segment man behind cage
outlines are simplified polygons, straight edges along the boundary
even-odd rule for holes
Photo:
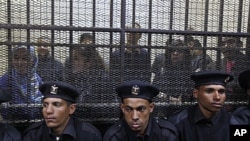
[[[3,123],[0,122],[0,141],[21,141],[21,135],[19,131],[12,126],[7,124]],[[7,102],[11,100],[11,96],[8,92],[7,94],[7,89],[1,88],[0,89],[0,106],[1,104],[2,103]],[[0,110],[2,110],[1,108]],[[1,118],[0,120],[1,122]]]

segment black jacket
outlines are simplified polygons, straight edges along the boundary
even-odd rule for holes
[[[165,120],[158,120],[151,118],[150,118],[148,127],[147,128],[144,138],[140,140],[141,141],[176,141],[177,138],[176,129],[172,124]],[[126,122],[125,119],[121,119],[121,120],[112,126],[110,127],[112,128],[108,129],[104,136],[104,140],[103,141],[140,141],[139,140],[137,136],[136,135],[131,129]]]
[[[19,131],[13,127],[7,124],[4,124],[0,123],[0,141],[21,141],[21,135]]]
[[[74,118],[71,118],[68,123],[62,135],[61,136],[59,141],[102,141],[102,137],[101,134],[95,127],[88,123],[84,122],[82,122]],[[32,125],[24,131],[23,137],[23,141],[57,141],[56,138],[51,131],[51,129],[49,129],[44,121],[42,122],[36,123]]]
[[[178,131],[179,139],[179,141],[229,141],[230,136],[229,123],[230,116],[227,112],[222,110],[217,113],[212,119],[206,119],[199,109],[198,105],[195,105],[188,108],[174,114],[169,117],[168,120],[175,125]]]

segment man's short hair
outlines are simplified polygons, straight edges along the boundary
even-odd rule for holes
[[[81,35],[79,41],[80,43],[87,39],[89,40],[93,40],[93,35],[90,33],[84,33],[82,34]]]

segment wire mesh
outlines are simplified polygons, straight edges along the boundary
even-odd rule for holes
[[[161,92],[155,99],[156,105],[153,115],[160,118],[166,118],[172,113],[192,105],[195,101],[192,96],[193,83],[190,79],[190,74],[195,71],[214,69],[226,71],[226,51],[230,57],[232,70],[227,70],[234,75],[235,79],[228,87],[228,97],[225,107],[229,112],[241,105],[247,104],[247,94],[238,86],[237,77],[240,72],[248,68],[250,58],[249,51],[249,0],[234,1],[182,0],[108,0],[32,0],[2,0],[0,4],[0,51],[0,58],[1,87],[6,87],[13,96],[12,101],[1,104],[2,119],[15,124],[36,122],[42,119],[40,102],[35,94],[39,95],[37,89],[40,83],[49,80],[57,80],[69,82],[77,87],[82,93],[78,100],[78,108],[75,114],[80,119],[94,123],[113,123],[119,119],[120,115],[119,104],[120,100],[115,93],[115,87],[126,80],[137,79],[150,82],[160,88]],[[236,45],[227,48],[228,44],[224,44],[225,37],[234,37],[237,42],[229,42]],[[21,63],[17,66],[27,71],[23,76],[14,70],[18,70],[13,63],[17,60]],[[24,45],[26,49],[15,58],[14,49]],[[34,62],[30,50],[33,46],[39,62]],[[23,56],[27,60],[19,60]]]

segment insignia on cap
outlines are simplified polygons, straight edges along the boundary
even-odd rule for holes
[[[223,81],[226,83],[228,83],[230,79],[230,77],[228,77]]]
[[[50,93],[53,94],[57,94],[58,87],[55,86],[57,85],[55,85],[51,86],[51,88]]]
[[[134,86],[132,86],[132,88],[131,93],[135,95],[138,95],[140,91],[140,88],[136,85]]]

